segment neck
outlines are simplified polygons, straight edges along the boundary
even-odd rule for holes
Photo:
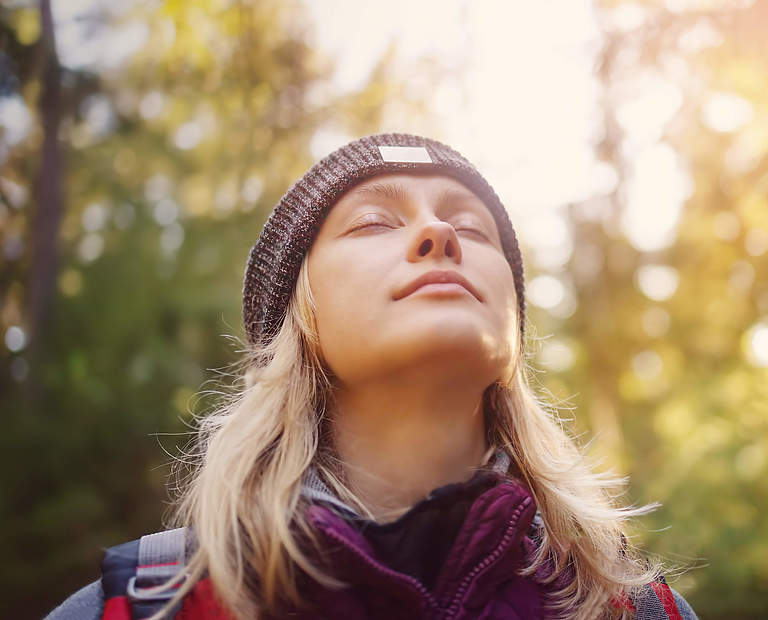
[[[467,480],[489,455],[486,443],[482,403],[482,394],[486,386],[470,385],[454,380],[431,381],[415,372],[405,376],[399,374],[349,386],[341,386],[336,395],[334,417],[334,438],[339,455],[345,465],[349,485],[378,521],[394,520],[436,487]]]

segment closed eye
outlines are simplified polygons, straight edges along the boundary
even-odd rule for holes
[[[347,232],[353,232],[362,229],[372,227],[377,227],[393,228],[393,226],[382,221],[367,221],[369,222],[364,222],[353,227]]]
[[[395,227],[381,220],[376,221],[371,221],[363,222],[351,228],[348,232],[352,232],[366,228],[375,227],[393,228]],[[482,231],[478,229],[470,227],[457,227],[455,229],[457,233],[463,231],[470,232],[479,236],[487,240],[488,236]]]
[[[457,232],[462,231],[466,231],[474,233],[484,238],[484,239],[488,239],[487,235],[482,231],[478,229],[466,227],[455,228]]]

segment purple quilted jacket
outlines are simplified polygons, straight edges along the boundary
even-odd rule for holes
[[[309,512],[311,522],[323,538],[334,574],[352,585],[349,589],[334,592],[306,583],[304,591],[321,612],[300,614],[298,618],[426,618],[459,619],[494,618],[512,620],[544,617],[543,600],[545,588],[533,580],[516,575],[533,549],[534,541],[528,535],[537,509],[529,492],[517,483],[499,480],[497,475],[486,473],[462,488],[456,485],[441,488],[440,493],[415,506],[395,523],[383,525],[346,518],[323,505],[314,505]]]

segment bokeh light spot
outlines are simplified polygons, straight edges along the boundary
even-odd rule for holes
[[[533,304],[541,308],[548,309],[553,309],[564,300],[565,292],[565,288],[562,282],[556,277],[549,275],[541,275],[534,278],[529,284],[527,288],[527,297]]]
[[[82,262],[87,263],[92,262],[101,256],[104,248],[104,240],[101,234],[95,233],[89,233],[83,237],[78,245],[78,254]]]
[[[632,368],[635,374],[641,379],[646,380],[650,380],[659,376],[663,368],[663,362],[659,354],[655,351],[647,350],[636,354],[632,359]]]
[[[715,217],[713,222],[714,226],[714,233],[716,237],[724,241],[731,241],[737,238],[739,234],[741,226],[739,217],[734,213],[730,211],[720,211]]]
[[[548,340],[543,343],[538,357],[542,366],[556,372],[563,372],[571,368],[575,360],[575,355],[571,346],[560,340]]]
[[[755,257],[763,255],[768,249],[768,231],[761,228],[752,228],[747,234],[744,242],[747,253]]]
[[[83,279],[81,273],[75,269],[70,268],[65,270],[64,270],[59,278],[59,289],[66,297],[73,297],[79,294],[83,287]]]
[[[9,351],[16,352],[21,351],[26,345],[26,333],[19,325],[12,325],[5,331],[5,344]]]
[[[721,92],[712,94],[704,105],[702,112],[702,120],[709,128],[722,133],[730,133],[740,128],[750,121],[754,115],[754,109],[750,102],[732,93]]]
[[[643,265],[638,268],[635,273],[635,280],[636,284],[642,293],[651,300],[658,301],[663,301],[668,299],[676,292],[679,282],[679,275],[676,269],[672,267],[664,265]]]
[[[762,367],[768,367],[768,321],[762,321],[752,326],[745,334],[743,342],[743,348],[747,358],[752,364]]]

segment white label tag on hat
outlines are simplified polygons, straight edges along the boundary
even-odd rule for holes
[[[378,146],[383,161],[388,162],[430,163],[433,163],[431,158],[425,147],[393,146]]]

